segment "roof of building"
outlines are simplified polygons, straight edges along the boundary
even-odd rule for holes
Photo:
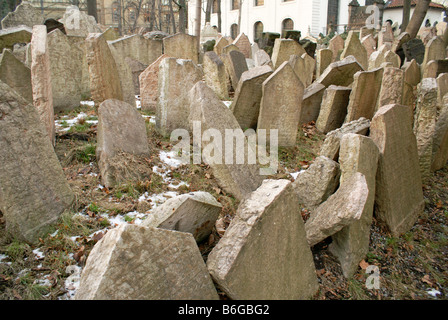
[[[404,0],[390,0],[386,2],[385,10],[386,9],[395,8],[399,8],[403,7],[403,4]],[[443,5],[433,2],[431,2],[430,5],[431,8],[440,9],[445,10],[446,9]],[[411,0],[411,6],[416,6],[417,2],[416,0]]]

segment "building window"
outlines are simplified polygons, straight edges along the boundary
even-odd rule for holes
[[[256,42],[260,39],[261,39],[264,27],[263,23],[260,21],[259,21],[254,24],[254,42]]]
[[[126,9],[126,15],[128,23],[133,23],[136,21],[137,17],[137,12],[138,10],[135,4],[131,3]]]
[[[231,10],[238,10],[240,7],[240,0],[230,0],[231,2]]]
[[[147,3],[143,4],[142,9],[143,15],[143,19],[145,23],[149,23],[150,21],[151,12],[150,11],[150,4],[149,2],[145,2]]]
[[[282,36],[285,37],[287,31],[295,30],[294,29],[294,23],[292,19],[288,18],[284,20],[283,19],[282,26]]]
[[[118,2],[114,2],[112,5],[112,22],[115,23],[119,23],[120,17],[120,4]]]
[[[238,25],[236,24],[232,24],[231,27],[230,34],[231,32],[231,37],[234,39],[236,39],[238,35]]]
[[[264,4],[264,0],[254,0],[254,6],[263,6]]]

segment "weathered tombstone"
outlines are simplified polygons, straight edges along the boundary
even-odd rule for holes
[[[349,56],[354,56],[358,62],[363,68],[365,71],[368,67],[368,63],[367,52],[365,48],[361,43],[358,34],[351,30],[348,35],[346,40],[344,49],[339,59],[343,59]]]
[[[90,253],[82,273],[79,288],[76,293],[75,300],[125,300],[129,299],[146,300],[218,300],[217,293],[195,241],[191,234],[181,232],[124,224],[109,231],[95,246]]]
[[[410,119],[412,111],[408,106],[398,105],[388,105],[380,108],[371,121],[370,136],[379,148],[380,154],[376,179],[375,216],[386,225],[394,236],[398,236],[408,231],[413,225],[424,208],[424,202],[416,139],[412,129],[412,124],[402,119]]]
[[[437,97],[438,109],[442,109],[443,107],[443,98],[448,92],[448,73],[442,73],[436,78],[437,86]]]
[[[141,110],[144,111],[156,112],[156,109],[158,97],[158,80],[159,68],[161,61],[169,56],[163,54],[155,61],[144,70],[139,76],[140,89],[141,105]]]
[[[422,69],[422,78],[437,78],[440,74],[448,72],[448,59],[443,59],[445,60],[432,60],[427,63],[424,69]]]
[[[182,128],[186,130],[190,128],[188,120],[190,109],[189,103],[187,97],[190,90],[196,83],[201,80],[203,76],[202,72],[192,60],[184,60],[170,57],[162,60],[159,67],[158,88],[159,97],[158,98],[156,112],[156,128],[159,133],[165,136],[169,136],[173,130]]]
[[[228,40],[224,37],[220,37],[216,42],[214,47],[214,51],[218,56],[222,54],[223,52],[223,48],[229,45],[229,44]]]
[[[224,100],[228,100],[228,85],[226,69],[224,63],[214,51],[209,51],[204,54],[203,61],[203,68],[205,79],[205,83],[213,89],[220,99]]]
[[[381,30],[378,34],[378,47],[380,47],[385,43],[389,43],[391,46],[394,41],[394,36],[391,24],[386,22],[384,26],[383,26]]]
[[[376,52],[372,53],[369,59],[368,65],[368,69],[370,70],[375,69],[380,67],[385,63],[392,63],[392,66],[396,68],[400,68],[401,66],[401,59],[396,53],[392,51],[385,45],[381,46]]]
[[[402,104],[411,107],[413,110],[416,99],[414,92],[416,87],[421,80],[421,75],[420,68],[417,63],[415,59],[414,59],[409,62],[405,63],[402,68],[404,71],[404,78],[403,95]]]
[[[322,101],[321,106],[318,117],[316,121],[316,128],[321,132],[326,134],[331,131],[339,128],[343,125],[345,118],[347,114],[347,110],[351,89],[347,87],[335,86],[331,85],[325,90]]]
[[[331,63],[332,62],[333,54],[331,50],[329,49],[320,49],[317,51],[316,58],[316,78],[320,78],[319,77]]]
[[[257,51],[255,55],[254,60],[256,66],[261,66],[268,65],[272,68],[273,67],[271,59],[267,52],[262,49],[261,49]]]
[[[249,38],[243,33],[242,33],[234,40],[233,44],[235,45],[239,48],[240,52],[242,52],[246,58],[252,58],[251,53],[251,44]]]
[[[289,180],[265,180],[262,185],[241,203],[235,216],[223,237],[208,256],[207,265],[210,273],[215,281],[231,299],[309,299],[316,293],[318,286],[312,255],[306,240],[304,227],[297,204],[297,198]]]
[[[81,77],[80,82],[78,85],[81,92],[81,96],[85,99],[91,99],[90,80],[90,76],[89,67],[87,61],[87,44],[85,38],[77,36],[67,36],[67,40],[71,43],[72,52],[71,53],[76,61],[79,61],[79,67],[81,70]]]
[[[378,158],[379,154],[378,148],[370,138],[361,135],[353,134],[346,134],[341,138],[339,160],[341,172],[341,185],[348,179],[357,172],[361,173],[365,176],[368,188],[368,195],[364,210],[360,219],[345,227],[338,232],[332,235],[332,242],[329,248],[332,254],[336,256],[340,262],[342,267],[344,276],[349,279],[355,272],[362,259],[364,259],[369,250],[370,232],[373,214],[375,195],[375,184]]]
[[[433,141],[436,125],[438,109],[438,104],[437,95],[438,91],[436,78],[424,78],[418,86],[417,88],[418,93],[413,126],[417,142],[417,146],[420,169],[421,177],[423,181],[427,180],[429,178],[431,171],[433,147]]]
[[[183,232],[191,233],[196,241],[200,242],[204,240],[209,236],[222,209],[222,206],[210,193],[199,191],[177,196],[168,200],[151,211],[149,216],[144,220],[141,226],[158,228],[178,231]]]
[[[133,168],[132,164],[123,165],[120,160],[123,153],[133,156],[145,156],[149,157],[149,148],[147,142],[146,128],[144,120],[136,108],[130,105],[125,102],[113,99],[108,99],[100,104],[98,111],[98,122],[97,141],[96,156],[101,175],[101,180],[104,186],[111,188],[121,183],[134,182],[141,178],[141,173]]]
[[[33,101],[31,81],[31,73],[30,68],[26,67],[23,63],[16,58],[9,49],[5,49],[0,57],[0,81],[7,85],[13,89],[29,102]]]
[[[437,36],[437,31],[435,27],[427,27],[423,26],[425,27],[421,27],[419,31],[418,30],[417,38],[421,39],[424,45],[427,45],[430,40]]]
[[[239,51],[239,49],[236,45],[232,44],[230,44],[222,48],[222,54],[228,54],[232,51]]]
[[[327,87],[331,85],[345,86],[349,86],[354,80],[353,76],[359,71],[363,71],[362,67],[356,60],[353,56],[349,56],[344,59],[340,61],[334,62],[329,65],[324,72],[316,81],[326,86]]]
[[[80,36],[85,38],[91,33],[102,33],[101,29],[98,25],[94,17],[89,15],[85,12],[80,10],[77,6],[72,5],[67,7],[61,19],[57,20],[62,23],[63,23],[66,31],[67,35],[74,36]]]
[[[377,43],[374,38],[373,35],[368,35],[361,39],[361,43],[364,47],[366,49],[367,59],[368,60],[373,52],[376,51],[377,45]]]
[[[302,105],[301,110],[300,120],[299,124],[308,123],[312,121],[316,121],[319,115],[322,101],[323,97],[326,87],[319,83],[315,82],[309,86],[304,90]]]
[[[383,68],[378,68],[368,71],[361,71],[355,74],[349,104],[347,108],[347,115],[345,121],[346,123],[363,117],[370,120],[374,115],[378,97],[381,87],[383,75]]]
[[[32,35],[32,29],[28,27],[23,26],[16,27],[0,30],[0,52],[2,52],[4,48],[10,49],[12,50],[15,44],[20,43],[30,43]]]
[[[140,95],[140,91],[139,78],[140,74],[148,67],[148,65],[141,63],[141,62],[128,57],[127,56],[124,60],[125,62],[128,66],[132,74],[132,81],[134,89],[134,94],[136,95]]]
[[[350,177],[342,182],[338,190],[312,212],[305,224],[306,237],[309,245],[313,246],[328,237],[333,235],[345,227],[360,219],[365,209],[368,197],[369,191],[365,176],[361,172],[357,172]]]
[[[342,127],[327,133],[326,137],[322,145],[319,153],[321,156],[325,156],[333,160],[337,161],[339,156],[340,140],[344,134],[351,133],[365,135],[368,133],[370,125],[370,119],[361,118],[360,119],[344,124]]]
[[[376,105],[375,112],[382,106],[392,104],[402,104],[403,98],[404,76],[404,71],[398,68],[390,67],[386,67],[384,70],[381,83],[381,89],[379,93]]]
[[[239,79],[244,72],[248,70],[246,59],[243,53],[236,50],[233,50],[228,53],[222,56],[224,64],[225,64],[227,72],[230,78],[231,84],[234,89],[238,86]]]
[[[313,81],[316,62],[312,57],[305,53],[301,55],[303,56],[291,55],[288,61],[296,74],[305,87],[310,86]]]
[[[48,134],[34,106],[11,88],[0,81],[0,150],[0,162],[2,166],[0,173],[0,208],[6,222],[6,230],[11,233],[17,238],[31,243],[35,242],[47,232],[50,225],[57,222],[60,216],[73,202],[74,196],[67,182],[58,159],[48,138]]]
[[[89,70],[90,80],[90,87],[93,101],[98,104],[108,99],[113,99],[124,100],[122,89],[117,66],[114,58],[106,41],[100,32],[89,35],[86,39],[86,56]]]
[[[306,52],[301,45],[294,40],[290,39],[276,39],[275,42],[272,55],[272,61],[274,69],[276,69],[284,62],[289,60],[291,55],[296,55],[300,57]]]
[[[330,40],[328,48],[329,49],[333,52],[333,58],[332,62],[335,62],[339,60],[340,55],[343,50],[345,45],[345,41],[344,40],[340,35],[336,35]]]
[[[200,136],[193,136],[193,143],[202,150],[199,160],[195,158],[199,155],[193,155],[193,161],[196,163],[202,159],[212,170],[214,176],[217,180],[220,187],[228,193],[233,195],[236,199],[241,200],[261,185],[262,179],[259,166],[256,162],[251,163],[248,154],[251,147],[244,133],[240,127],[232,112],[203,81],[198,81],[189,92],[190,112],[189,120],[192,133]],[[195,133],[198,123],[200,126],[200,131]],[[231,139],[229,143],[224,141],[229,138],[229,134]],[[207,144],[203,142],[210,142]]]
[[[270,66],[262,66],[256,67],[243,73],[236,89],[234,99],[230,107],[230,109],[243,130],[250,128],[256,129],[259,115],[260,105],[262,97],[262,88],[263,82],[274,72]]]
[[[182,59],[191,60],[197,65],[199,61],[199,51],[197,38],[198,37],[182,33],[177,33],[177,34],[163,38],[163,42],[164,54],[174,58]]]
[[[120,38],[120,37],[117,31],[113,27],[109,27],[103,32],[103,36],[106,40],[107,41],[114,41]]]
[[[301,106],[303,98],[304,87],[292,68],[286,60],[282,65],[278,67],[276,71],[263,83],[263,96],[261,102],[259,115],[257,129],[267,129],[266,136],[268,142],[270,138],[270,130],[278,129],[278,145],[284,147],[290,147],[295,146],[301,112]]]
[[[335,192],[339,185],[340,171],[339,164],[336,162],[324,156],[318,156],[307,169],[300,172],[292,185],[299,198],[299,203],[310,210],[314,210],[330,196]]]
[[[48,48],[48,44],[46,27],[43,25],[37,25],[33,27],[33,34],[31,42],[31,51],[32,55],[31,70],[31,80],[33,96],[33,103],[38,112],[39,116],[47,131],[48,136],[53,145],[55,144],[55,131],[54,114],[52,90],[51,76],[49,55]]]
[[[113,41],[109,41],[108,44],[114,47],[119,55],[124,59],[127,57],[140,62],[144,64],[149,65],[153,63],[162,53],[162,40],[156,40],[148,39],[138,34],[134,34],[134,35],[123,37]]]
[[[421,66],[423,73],[429,61],[436,60],[442,60],[446,58],[446,45],[442,38],[438,36],[434,37],[426,44],[424,58],[422,63]]]
[[[399,35],[399,36],[395,38],[391,48],[391,52],[392,51],[398,54],[398,53],[401,49],[402,52],[403,50],[402,46],[410,40],[410,34],[406,32],[404,32]]]
[[[446,93],[442,99],[442,103],[439,104],[441,109],[439,113],[438,119],[436,124],[434,136],[433,140],[432,161],[431,170],[436,171],[443,168],[446,164],[448,160],[448,96]]]
[[[375,32],[375,28],[370,28],[366,26],[360,28],[359,34],[359,38],[362,39],[367,36],[369,35],[373,35]]]
[[[31,28],[35,25],[41,25],[45,22],[42,14],[40,10],[31,5],[31,3],[27,1],[23,1],[23,2],[19,4],[13,12],[9,12],[1,21],[1,29],[5,29],[13,27],[17,27],[23,25]]]

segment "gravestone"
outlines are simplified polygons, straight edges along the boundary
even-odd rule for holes
[[[373,36],[374,35],[368,35],[361,39],[361,43],[364,47],[366,49],[367,59],[368,60],[373,52],[376,51],[377,45],[377,43]]]
[[[14,45],[20,43],[30,43],[32,35],[32,29],[28,27],[24,26],[15,27],[1,30],[0,31],[0,52],[3,52],[4,47],[5,48],[13,50]]]
[[[440,105],[441,110],[440,110],[438,118],[435,129],[432,154],[432,161],[431,170],[436,171],[442,169],[446,164],[448,160],[448,95],[445,94]]]
[[[335,130],[339,128],[343,125],[345,118],[347,114],[347,110],[351,89],[347,87],[335,86],[331,85],[325,90],[322,101],[320,110],[319,115],[316,121],[316,128],[321,132],[326,134],[331,131]]]
[[[413,108],[416,100],[415,89],[418,84],[421,80],[421,75],[420,68],[417,63],[415,59],[411,60],[413,61],[407,62],[403,65],[402,70],[404,70],[404,76],[403,97],[402,104]]]
[[[141,35],[135,34],[134,35],[123,37],[113,41],[109,41],[108,44],[114,47],[119,55],[124,59],[127,57],[140,62],[144,64],[149,65],[153,63],[162,53],[162,40],[157,40],[147,39]]]
[[[290,64],[296,74],[305,87],[305,88],[311,85],[313,81],[315,68],[317,62],[307,54],[303,53],[302,56],[292,55],[290,56],[289,61]]]
[[[345,46],[343,51],[339,59],[343,59],[349,56],[354,56],[358,62],[363,68],[365,71],[368,67],[368,63],[367,52],[365,48],[361,43],[358,34],[353,31],[350,31],[345,42]]]
[[[177,33],[177,34],[163,38],[163,45],[164,51],[163,53],[171,57],[180,59],[191,60],[197,65],[199,61],[199,51],[197,37],[183,33]]]
[[[238,47],[240,52],[244,54],[245,58],[252,58],[251,53],[252,49],[251,48],[251,44],[249,38],[243,33],[242,33],[234,40],[233,44],[237,46]]]
[[[213,89],[220,99],[224,100],[228,100],[228,86],[227,75],[224,63],[214,51],[209,51],[204,54],[203,61],[203,68],[205,79],[205,83]]]
[[[304,92],[301,111],[300,120],[299,124],[304,124],[308,123],[312,121],[316,121],[319,115],[321,107],[323,97],[326,87],[319,83],[315,82],[306,88]]]
[[[275,42],[271,59],[273,64],[274,70],[278,68],[282,63],[289,60],[291,55],[296,55],[300,57],[306,52],[301,45],[294,40],[290,39],[276,39]]]
[[[224,235],[208,256],[207,266],[212,277],[215,281],[231,299],[282,299],[286,300],[295,299],[309,299],[316,293],[318,286],[312,255],[306,240],[304,227],[297,204],[297,198],[289,180],[265,180],[261,186],[247,197],[239,206],[236,214]]]
[[[415,59],[418,64],[422,64],[424,59],[425,53],[425,46],[421,40],[419,39],[412,39],[402,45],[403,50],[407,61],[411,61],[411,60]]]
[[[334,62],[338,61],[343,50],[345,45],[345,41],[340,35],[336,35],[330,40],[328,48],[329,49],[333,52],[333,57],[332,62]]]
[[[161,61],[169,56],[163,54],[155,61],[144,70],[139,76],[140,89],[141,105],[141,110],[144,111],[156,112],[156,108],[158,97],[158,80],[159,68]]]
[[[398,68],[390,67],[385,67],[384,70],[381,83],[381,89],[378,96],[375,112],[382,106],[392,104],[402,104],[403,98],[404,76],[404,71]]]
[[[223,52],[223,48],[229,45],[230,44],[228,40],[224,37],[220,37],[217,41],[214,47],[214,51],[218,56],[222,54]]]
[[[320,78],[319,77],[331,63],[332,61],[333,54],[331,50],[329,49],[320,49],[317,51],[316,60],[316,78]]]
[[[327,87],[331,85],[345,86],[349,86],[353,82],[355,73],[364,70],[360,64],[356,60],[353,56],[349,56],[342,60],[331,63],[320,77],[316,81],[326,86]]]
[[[248,70],[248,66],[244,54],[236,50],[233,50],[228,53],[222,56],[232,87],[236,89],[241,76],[244,72]]]
[[[40,10],[31,5],[31,3],[27,1],[23,1],[17,6],[13,12],[9,12],[1,21],[1,29],[5,29],[13,27],[24,26],[31,28],[35,25],[42,25],[44,22],[44,18]]]
[[[26,67],[22,62],[17,59],[9,49],[5,49],[0,57],[0,81],[9,86],[18,93],[29,102],[33,102],[31,79],[31,73],[30,68]]]
[[[61,19],[57,20],[63,24],[67,35],[74,36],[78,36],[86,38],[90,33],[102,33],[101,29],[97,23],[94,17],[89,15],[85,12],[80,10],[77,6],[73,5],[67,7]]]

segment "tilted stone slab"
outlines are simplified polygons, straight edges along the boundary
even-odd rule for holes
[[[177,33],[177,34],[163,38],[163,42],[164,54],[168,55],[168,56],[180,59],[191,60],[197,65],[199,61],[199,51],[197,37],[187,34],[181,33]]]
[[[244,54],[236,50],[233,50],[228,53],[221,56],[223,62],[224,62],[229,79],[230,77],[230,82],[235,91],[237,87],[242,74],[247,71],[248,71],[248,67],[246,59]]]
[[[281,39],[279,38],[275,40],[272,56],[272,62],[275,70],[284,62],[289,60],[291,55],[296,55],[300,57],[307,52],[303,48],[299,43],[292,39]]]
[[[345,45],[345,41],[340,35],[336,35],[330,40],[328,48],[333,52],[333,57],[332,62],[334,62],[338,61],[343,50]]]
[[[224,37],[220,37],[216,42],[215,46],[214,47],[214,51],[218,56],[222,54],[223,52],[223,48],[229,45],[230,44],[228,40]]]
[[[214,51],[209,51],[204,54],[203,61],[203,69],[206,83],[213,89],[220,99],[224,100],[228,100],[228,85],[226,69],[224,63]]]
[[[312,84],[313,80],[316,63],[315,59],[314,59],[305,53],[301,56],[295,55],[291,55],[289,60],[288,60],[291,66],[298,77],[305,87],[306,88]]]
[[[58,21],[64,24],[64,26],[67,35],[80,36],[85,38],[91,33],[102,33],[101,29],[97,23],[94,17],[89,15],[85,12],[80,10],[77,6],[71,5],[73,6],[67,6],[63,15]]]
[[[423,72],[423,74],[427,64],[432,60],[444,60],[446,57],[446,45],[444,41],[441,37],[434,37],[426,44],[425,49],[424,59],[421,65]]]
[[[28,1],[24,1],[18,5],[13,12],[9,12],[1,21],[1,29],[5,29],[13,27],[17,27],[23,25],[31,28],[35,25],[42,25],[44,22],[44,18],[40,10],[32,5]]]
[[[301,108],[303,97],[304,87],[300,80],[296,75],[289,63],[286,60],[263,84],[263,96],[261,102],[257,129],[266,129],[267,142],[270,140],[270,130],[278,129],[278,145],[284,147],[290,147],[295,145],[299,124],[301,112]]]
[[[156,112],[156,109],[158,97],[158,80],[159,68],[161,61],[169,56],[163,54],[155,61],[144,70],[139,76],[140,91],[141,105],[141,111],[147,111]]]
[[[346,134],[341,138],[339,160],[341,171],[341,184],[357,172],[364,174],[367,184],[369,192],[364,210],[360,219],[345,227],[338,232],[332,235],[332,242],[329,247],[330,251],[337,257],[341,264],[344,276],[348,278],[354,275],[362,259],[364,259],[369,250],[370,232],[373,214],[375,195],[375,183],[379,150],[371,138],[365,136],[354,134]]]
[[[47,131],[48,136],[53,145],[55,145],[55,131],[54,114],[53,99],[49,53],[48,48],[47,31],[45,25],[37,25],[33,27],[33,36],[31,42],[31,54],[32,58],[31,67],[31,80],[33,96],[33,103],[38,112],[39,116]]]
[[[361,173],[357,172],[348,179],[343,182],[337,191],[311,213],[310,218],[306,221],[305,226],[307,240],[309,245],[313,246],[339,231],[345,227],[360,219],[365,208],[369,192],[365,176]]]
[[[0,173],[0,208],[6,222],[6,230],[11,233],[18,239],[33,243],[49,231],[49,226],[56,223],[62,213],[72,204],[74,197],[48,136],[47,132],[34,106],[5,84],[0,81],[0,150],[0,162],[2,166]]]
[[[0,57],[0,80],[7,85],[13,89],[29,102],[33,102],[31,79],[31,73],[30,69],[17,59],[9,49],[5,49]]]
[[[323,202],[332,194],[333,194],[339,185],[340,170],[338,163],[324,156],[319,156],[314,161],[307,169],[300,172],[293,184],[293,187],[299,198],[299,202],[308,209],[313,210]]]
[[[149,148],[147,142],[146,128],[144,120],[138,110],[125,102],[114,99],[109,99],[100,104],[98,111],[98,119],[97,142],[96,154],[98,165],[100,169],[102,183],[107,187],[114,187],[116,184],[129,182],[127,181],[121,181],[122,177],[130,176],[130,181],[135,181],[136,179],[132,179],[133,166],[129,163],[125,170],[131,173],[124,175],[116,165],[113,159],[120,152],[136,155],[149,156]],[[138,172],[136,176],[138,179]]]
[[[356,60],[354,56],[349,56],[344,59],[340,61],[331,63],[320,77],[316,81],[326,86],[327,87],[331,85],[345,86],[349,86],[353,82],[355,73],[359,71],[363,71],[362,67]]]
[[[318,78],[333,61],[332,62],[333,56],[333,52],[329,49],[320,49],[317,51],[316,58],[316,78]]]
[[[396,105],[390,105],[380,108],[372,120],[370,128],[370,136],[378,147],[380,152],[376,181],[375,216],[386,225],[395,237],[408,231],[413,225],[424,208],[424,204],[416,138],[412,130],[412,124],[402,119],[410,119],[411,110],[408,106]]]
[[[202,80],[203,74],[201,69],[191,60],[184,60],[170,57],[162,60],[159,67],[158,82],[158,98],[156,110],[156,128],[159,133],[165,136],[169,136],[173,130],[182,128],[188,130],[190,126],[188,121],[190,112],[190,104],[188,100],[188,94],[191,89],[198,81]]]
[[[349,56],[354,56],[358,62],[363,68],[365,71],[368,67],[368,63],[367,52],[365,48],[361,43],[360,38],[359,40],[359,35],[352,30],[349,33],[345,42],[345,46],[340,58],[341,60]]]
[[[272,68],[267,65],[263,66],[255,67],[243,73],[236,89],[233,102],[230,107],[230,109],[233,113],[241,128],[244,130],[248,128],[252,128],[256,129],[259,115],[260,105],[262,97],[262,87],[263,83],[273,72]]]
[[[332,85],[325,89],[318,117],[316,121],[316,128],[321,132],[326,134],[331,131],[335,130],[339,128],[343,125],[345,118],[347,114],[347,110],[351,89],[347,87],[335,86]]]
[[[344,124],[342,127],[335,130],[329,132],[326,136],[319,153],[321,156],[325,156],[333,160],[337,161],[339,154],[340,140],[344,134],[349,133],[354,133],[363,135],[367,135],[370,125],[370,120],[365,118],[360,118],[360,119]]]
[[[0,30],[0,52],[3,52],[3,48],[13,49],[14,45],[18,43],[30,43],[32,35],[32,28],[24,26],[17,27],[9,28]]]
[[[222,205],[210,194],[206,192],[199,191],[177,196],[168,200],[151,211],[149,216],[143,221],[142,226],[173,230],[184,232],[191,233],[197,242],[204,240],[209,236],[222,209]]]
[[[314,83],[307,87],[304,92],[302,104],[300,120],[300,124],[308,123],[312,121],[316,121],[319,115],[321,108],[321,106],[326,87],[318,82],[314,82]]]
[[[242,52],[246,58],[252,58],[251,53],[252,52],[251,45],[249,38],[243,33],[242,33],[234,40],[233,44],[237,46],[239,48],[240,52]]]
[[[402,104],[403,98],[404,76],[404,71],[398,68],[390,67],[386,67],[383,72],[381,84],[381,89],[378,96],[375,112],[382,106],[392,104]]]
[[[440,105],[441,107],[438,118],[436,124],[433,141],[432,162],[431,170],[436,171],[443,168],[446,164],[448,160],[448,95],[445,94]]]
[[[162,45],[162,41],[160,40],[147,39],[141,35],[135,34],[136,35],[127,36],[113,41],[109,41],[108,44],[114,47],[120,56],[124,59],[128,57],[134,60],[136,60],[144,64],[149,65],[156,61],[163,52]]]
[[[208,272],[196,243],[191,234],[168,230],[124,224],[109,231],[94,247],[89,255],[81,276],[80,284],[75,296],[75,300],[218,300],[218,295]]]
[[[224,235],[209,255],[207,262],[207,266],[214,280],[231,299],[244,300],[248,299],[275,300],[307,299],[312,297],[318,289],[318,284],[311,252],[305,238],[305,232],[299,209],[296,196],[291,186],[291,182],[286,180],[265,180],[262,185],[240,204],[236,214]]]
[[[413,107],[416,99],[416,95],[414,94],[416,87],[421,80],[421,75],[420,68],[415,59],[411,60],[413,61],[407,62],[403,65],[402,70],[404,70],[404,78],[403,93],[402,104],[408,106]]]

